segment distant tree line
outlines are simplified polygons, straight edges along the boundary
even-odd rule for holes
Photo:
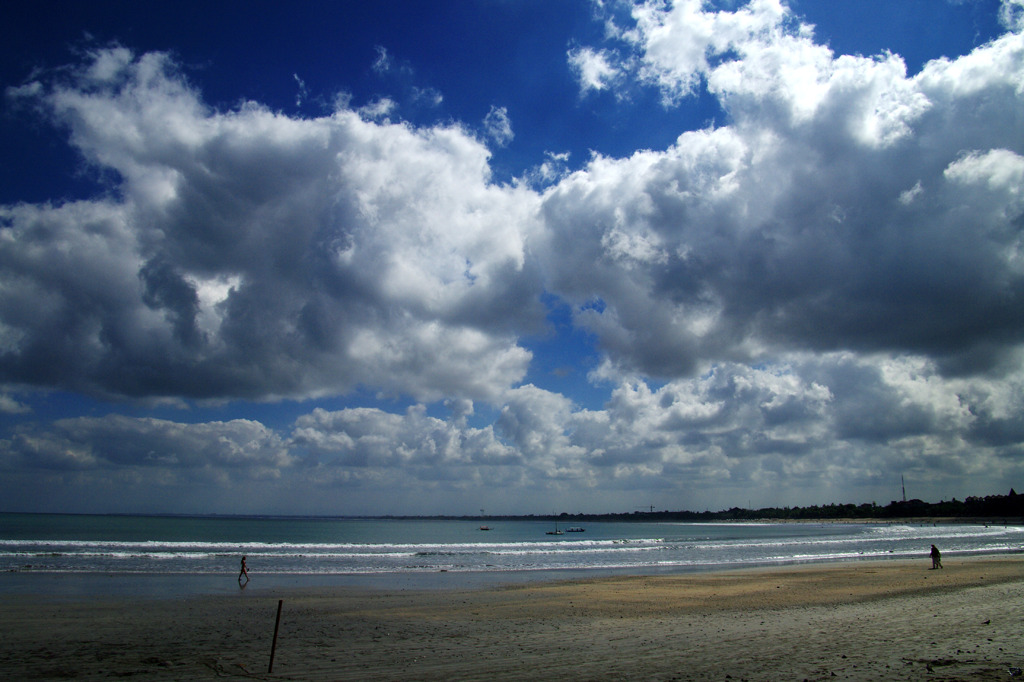
[[[902,518],[979,518],[984,519],[1018,517],[1024,517],[1024,498],[1011,489],[1008,495],[995,495],[929,503],[919,499],[893,501],[883,507],[875,503],[814,505],[806,507],[773,507],[754,509],[733,508],[714,512],[672,511],[637,511],[627,514],[576,515],[562,514],[559,519],[585,520],[708,521],[773,520],[871,519],[880,520]]]
[[[929,503],[918,499],[893,501],[883,507],[875,503],[814,505],[806,507],[772,507],[757,509],[746,509],[735,507],[726,510],[697,512],[692,511],[635,511],[630,513],[578,514],[563,513],[556,515],[502,515],[418,517],[388,516],[384,518],[436,518],[462,520],[474,519],[507,520],[611,521],[681,521],[690,522],[713,521],[800,520],[826,520],[835,519],[880,520],[910,518],[937,519],[941,518],[986,520],[1015,518],[1024,519],[1024,496],[1019,496],[1012,487],[1007,495],[995,495]]]
[[[996,519],[1024,519],[1024,496],[1018,495],[1012,487],[1007,495],[995,495],[929,503],[918,499],[893,501],[883,507],[875,503],[814,505],[806,507],[770,507],[758,509],[734,508],[712,512],[640,510],[628,513],[572,514],[565,512],[555,515],[523,515],[419,516],[389,515],[382,517],[360,517],[399,519],[421,518],[459,520],[551,520],[580,522],[585,521],[674,521],[696,522],[709,521],[808,520],[836,520],[840,519],[871,520],[903,519],[908,518],[938,519],[942,518],[991,520]]]

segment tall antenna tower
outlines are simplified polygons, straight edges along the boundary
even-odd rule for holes
[[[901,475],[902,499],[904,503],[907,501],[906,494],[904,478],[902,474]]]

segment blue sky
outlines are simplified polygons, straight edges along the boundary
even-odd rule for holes
[[[628,2],[466,0],[440,3],[14,3],[0,10],[0,401],[0,510],[92,512],[382,514],[591,512],[891,501],[903,475],[911,495],[930,500],[1005,492],[1019,483],[1024,457],[1024,244],[1024,42],[1020,1]]]

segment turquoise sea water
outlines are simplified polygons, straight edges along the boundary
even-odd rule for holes
[[[472,520],[52,515],[48,514],[0,514],[0,570],[8,575],[0,585],[23,584],[28,576],[132,576],[189,576],[194,579],[235,577],[243,554],[254,576],[355,583],[370,577],[393,582],[440,575],[489,576],[513,580],[560,573],[676,572],[865,559],[926,558],[931,543],[938,545],[946,557],[1024,552],[1024,527],[1007,525],[787,523],[669,523],[607,522],[583,524],[584,532],[548,535],[554,523],[540,520],[486,521],[491,530],[480,530],[481,522]]]

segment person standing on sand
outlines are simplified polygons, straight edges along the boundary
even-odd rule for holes
[[[240,584],[244,584],[242,580],[243,576],[245,577],[245,583],[249,582],[249,578],[246,563],[246,558],[244,555],[241,560],[241,567],[239,575],[238,580]]]
[[[932,569],[940,569],[942,568],[940,551],[938,549],[934,544],[932,544],[930,554],[932,561]]]

